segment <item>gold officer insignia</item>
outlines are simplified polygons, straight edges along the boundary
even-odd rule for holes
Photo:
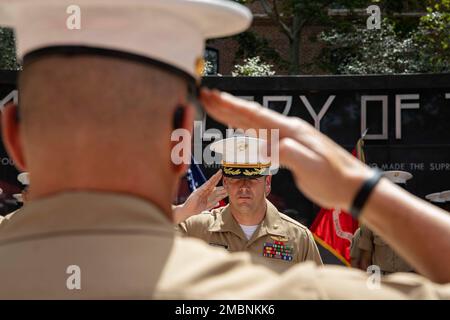
[[[285,242],[289,240],[287,237],[279,236],[271,236],[271,238],[275,241]]]
[[[231,168],[224,167],[223,169],[225,174],[233,175],[237,175],[241,174],[241,170],[237,168],[234,170]]]

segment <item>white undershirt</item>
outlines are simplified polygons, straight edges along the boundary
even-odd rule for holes
[[[240,226],[242,229],[248,241],[251,238],[253,234],[256,230],[259,225],[244,225],[240,224]]]

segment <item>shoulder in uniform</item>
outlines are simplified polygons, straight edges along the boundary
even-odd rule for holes
[[[414,270],[408,265],[404,259],[397,254],[380,236],[373,232],[373,244],[372,263],[379,266],[383,274],[388,274],[396,272],[410,272]],[[383,176],[387,178],[392,182],[406,189],[407,182],[414,177],[411,173],[404,171],[383,171]]]

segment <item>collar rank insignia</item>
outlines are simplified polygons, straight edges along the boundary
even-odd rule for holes
[[[284,260],[287,261],[292,261],[293,259],[293,247],[292,245],[288,245],[283,241],[274,241],[273,243],[267,242],[264,243],[263,252],[263,256],[265,257]]]

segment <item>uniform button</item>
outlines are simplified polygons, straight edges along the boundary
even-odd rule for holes
[[[276,224],[275,223],[273,227],[275,228],[273,229],[278,229],[278,225]]]

